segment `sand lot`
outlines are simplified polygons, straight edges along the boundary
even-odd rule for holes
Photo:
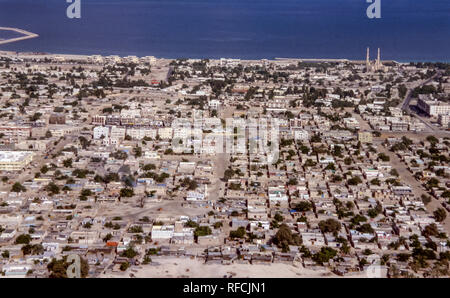
[[[205,264],[200,260],[184,258],[164,258],[162,259],[154,259],[152,265],[144,265],[137,267],[133,267],[125,272],[117,271],[107,273],[100,276],[102,278],[117,278],[132,277],[143,278],[141,277],[152,278],[179,278],[183,277],[198,278],[221,278],[231,275],[236,278],[289,278],[328,277],[338,277],[325,269],[321,270],[311,270],[286,264],[274,263],[267,265],[233,264],[229,265],[213,264]],[[364,277],[360,274],[352,277]]]

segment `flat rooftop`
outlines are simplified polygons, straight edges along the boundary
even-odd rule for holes
[[[27,151],[0,151],[0,162],[20,162],[22,161],[31,155],[33,155],[33,152]]]

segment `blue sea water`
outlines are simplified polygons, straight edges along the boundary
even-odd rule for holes
[[[400,61],[450,61],[450,0],[381,0],[381,19],[370,19],[366,16],[367,0],[127,0],[82,0],[82,19],[68,19],[66,15],[67,0],[0,0],[0,26],[21,28],[39,34],[37,38],[0,46],[0,50],[25,51],[35,51],[52,53],[136,55],[140,56],[151,55],[168,58],[214,58],[227,57],[249,59],[284,57],[365,59],[365,50],[369,45],[373,50],[373,58],[377,47],[382,48],[382,58]]]

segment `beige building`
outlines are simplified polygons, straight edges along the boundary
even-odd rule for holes
[[[171,139],[173,134],[173,129],[170,127],[165,127],[163,128],[159,128],[158,130],[158,134],[161,139]]]
[[[57,137],[59,138],[63,137],[67,135],[78,133],[80,132],[80,128],[78,126],[64,125],[51,125],[50,127],[49,125],[49,130],[53,137]]]
[[[126,132],[126,128],[119,127],[115,126],[112,126],[110,132],[110,136],[112,139],[116,139],[123,140],[125,138]]]
[[[450,114],[446,114],[448,115],[439,115],[438,118],[438,123],[444,127],[445,128],[449,128],[450,120]]]
[[[22,140],[25,140],[31,136],[31,127],[21,126],[1,126],[0,129],[0,135],[3,135],[2,139],[8,143],[16,143]]]
[[[21,170],[29,164],[32,160],[33,156],[33,152],[25,151],[0,151],[0,170],[5,171],[19,171]]]
[[[419,108],[430,116],[446,115],[450,113],[450,104],[433,99],[432,100],[430,96],[419,95],[419,98],[417,104]]]
[[[152,128],[129,128],[131,129],[127,129],[127,135],[131,136],[132,138],[136,140],[140,140],[144,138],[144,137],[148,137],[154,139],[155,139],[157,134],[157,130]]]
[[[358,141],[360,141],[362,143],[371,143],[373,140],[372,133],[370,132],[358,132]]]
[[[47,149],[48,149],[49,145],[51,144],[49,140],[25,140],[16,144],[15,148],[21,150],[32,150],[43,151]]]

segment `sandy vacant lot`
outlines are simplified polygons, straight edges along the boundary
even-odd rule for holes
[[[292,278],[297,277],[301,278],[316,277],[338,277],[327,270],[311,270],[286,264],[273,263],[269,265],[260,265],[238,264],[227,265],[215,264],[205,264],[200,260],[184,258],[165,258],[163,259],[154,259],[152,265],[145,265],[131,268],[125,272],[117,271],[112,272],[99,276],[108,278],[115,277],[130,277],[131,273],[133,277],[160,278],[177,278],[181,277],[200,278],[220,278],[231,275],[238,278]],[[364,277],[362,276],[351,276],[354,277]]]

